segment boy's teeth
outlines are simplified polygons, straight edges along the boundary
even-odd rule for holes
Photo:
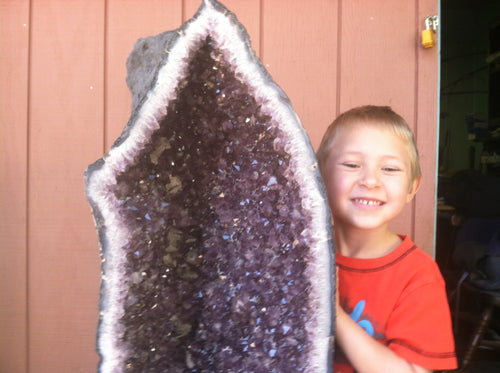
[[[381,202],[377,201],[369,200],[360,199],[356,199],[356,202],[362,204],[371,206],[380,205],[381,205]]]

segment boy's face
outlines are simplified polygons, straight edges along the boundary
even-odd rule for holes
[[[385,226],[399,214],[407,203],[411,201],[420,184],[420,179],[413,181],[411,177],[411,162],[407,144],[389,130],[382,130],[366,123],[347,128],[339,129],[335,137],[323,170],[325,182],[335,225],[342,225],[347,228],[368,229],[374,229]]]

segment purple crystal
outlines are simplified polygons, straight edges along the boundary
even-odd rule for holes
[[[333,270],[331,259],[331,235],[324,193],[310,145],[301,128],[297,136],[278,112],[281,104],[289,117],[291,110],[286,98],[265,73],[270,87],[255,86],[243,77],[229,48],[220,40],[218,25],[192,40],[173,90],[168,99],[154,101],[142,86],[138,90],[146,99],[134,98],[132,121],[107,157],[90,166],[86,176],[87,192],[99,232],[103,261],[99,350],[103,359],[101,371],[154,372],[327,372],[332,318]],[[228,16],[234,27],[235,18],[217,2],[207,1],[197,15],[201,23],[205,13]],[[279,103],[259,90],[265,88],[282,95]],[[172,49],[181,42],[170,33],[165,35]],[[158,102],[153,115],[144,113],[150,101]],[[138,127],[140,134],[132,145],[128,145]],[[247,38],[239,27],[237,36]]]

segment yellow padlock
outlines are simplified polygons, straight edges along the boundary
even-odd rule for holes
[[[434,35],[434,31],[430,29],[426,29],[422,31],[422,45],[426,48],[430,48],[434,47],[436,43],[435,44]]]
[[[435,46],[436,44],[434,37],[434,34],[437,30],[437,28],[439,24],[439,19],[437,15],[433,15],[435,16],[430,16],[426,17],[425,22],[425,30],[422,31],[422,45],[426,48],[431,48]]]

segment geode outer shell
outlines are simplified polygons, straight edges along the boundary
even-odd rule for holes
[[[128,74],[127,81],[132,92],[132,113],[130,121],[107,155],[89,166],[85,174],[86,195],[92,208],[100,243],[102,263],[100,317],[97,340],[101,372],[331,372],[335,280],[331,223],[326,196],[310,142],[286,95],[273,81],[251,49],[248,36],[234,15],[216,1],[205,0],[195,16],[179,29],[138,41],[127,62]]]

